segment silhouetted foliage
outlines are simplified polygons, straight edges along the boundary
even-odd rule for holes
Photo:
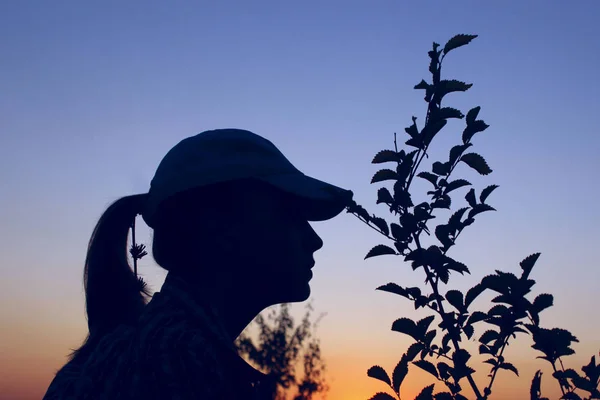
[[[297,400],[311,400],[314,394],[325,393],[328,389],[324,376],[325,364],[322,358],[319,340],[315,336],[315,329],[320,318],[311,323],[312,309],[310,303],[300,324],[296,326],[293,318],[290,314],[288,304],[282,304],[276,309],[271,310],[266,317],[259,315],[252,324],[258,329],[258,338],[256,342],[245,332],[240,335],[236,341],[240,354],[249,360],[261,370],[274,378],[277,384],[273,398],[279,400],[289,399],[289,394],[294,393],[292,399]],[[297,373],[298,366],[302,368],[302,374]]]
[[[378,244],[369,251],[365,258],[387,255],[399,256],[425,275],[425,287],[404,287],[394,283],[385,284],[376,289],[398,295],[413,302],[415,309],[426,308],[433,314],[418,321],[404,317],[395,321],[390,329],[413,338],[414,342],[399,361],[391,376],[380,366],[371,366],[366,375],[387,384],[397,398],[401,399],[401,385],[408,373],[409,363],[421,368],[447,387],[447,391],[433,394],[434,385],[426,386],[415,399],[422,400],[453,400],[465,399],[462,386],[465,379],[478,400],[489,399],[498,372],[502,369],[519,376],[518,369],[503,357],[505,349],[518,334],[530,334],[534,342],[532,347],[542,353],[540,357],[551,364],[563,394],[562,399],[599,399],[600,368],[592,356],[590,363],[582,368],[584,376],[564,367],[562,358],[575,353],[570,346],[577,340],[569,331],[557,328],[547,329],[540,326],[540,313],[553,305],[553,296],[545,293],[533,298],[529,297],[535,281],[529,277],[540,253],[531,254],[521,262],[519,274],[497,270],[465,292],[453,289],[444,290],[453,272],[470,274],[469,267],[448,255],[460,234],[482,214],[496,210],[486,202],[498,185],[489,185],[478,193],[471,187],[464,196],[466,204],[456,207],[448,220],[433,227],[429,224],[439,209],[450,210],[457,201],[458,190],[472,186],[469,181],[455,176],[458,167],[461,163],[483,176],[493,172],[484,157],[473,151],[473,140],[490,126],[479,118],[481,107],[473,107],[465,115],[459,110],[441,105],[449,93],[466,91],[473,85],[456,80],[441,79],[442,63],[450,51],[470,43],[478,35],[456,35],[442,47],[436,42],[429,52],[431,81],[422,80],[414,88],[424,90],[427,109],[424,126],[419,130],[416,117],[412,117],[412,124],[405,129],[408,139],[404,142],[408,148],[399,150],[394,135],[394,149],[383,150],[375,155],[372,164],[394,163],[396,168],[384,168],[374,174],[371,183],[385,182],[393,185],[391,190],[384,187],[377,190],[377,204],[386,204],[395,220],[389,224],[354,202],[346,210],[387,238],[391,244]],[[450,118],[465,121],[461,142],[449,149],[448,160],[433,161],[431,171],[420,171],[421,165],[435,137],[446,125]],[[475,382],[471,355],[464,347],[464,342],[478,337],[480,354],[486,355],[485,363],[490,365],[487,383]],[[415,177],[428,182],[432,187],[427,193],[429,200],[415,205],[410,188]],[[486,312],[472,309],[473,301],[484,292],[493,292],[492,306]],[[531,400],[540,400],[541,371],[532,380]],[[371,400],[395,399],[391,394],[379,392]],[[423,233],[436,241],[433,245],[425,246]]]

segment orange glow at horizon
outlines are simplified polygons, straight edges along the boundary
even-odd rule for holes
[[[13,343],[13,348],[2,347],[0,363],[0,399],[25,400],[41,398],[52,378],[54,372],[66,361],[66,352],[58,349],[67,349],[77,344],[83,337],[85,330],[83,324],[79,333],[66,337],[55,332],[51,335],[45,335],[42,341],[33,340],[34,335],[40,337],[39,330],[31,330],[28,335],[22,324],[19,329],[14,327],[3,339],[3,343]],[[384,356],[381,352],[370,354],[357,348],[353,353],[338,353],[324,349],[325,360],[327,365],[327,377],[330,388],[326,398],[330,400],[367,400],[378,392],[387,390],[385,384],[368,377],[365,372],[371,365],[379,364],[390,374],[398,360],[397,354]],[[517,358],[511,360],[519,368],[520,378],[513,377],[511,372],[500,374],[491,399],[506,400],[527,397],[531,378],[536,370],[545,365],[540,361],[532,361],[531,354],[527,351],[523,357],[511,356]],[[416,367],[411,366],[407,377],[402,386],[402,399],[413,399],[422,388],[434,382],[433,378]],[[543,395],[558,399],[558,390],[549,370],[545,372],[542,383]],[[582,355],[568,361],[576,369],[586,361],[588,349],[579,349]],[[486,381],[483,373],[477,372],[476,381]],[[436,383],[435,392],[446,390],[442,384]],[[466,394],[469,398],[467,387],[466,381],[463,385]],[[518,349],[513,354],[522,351]]]

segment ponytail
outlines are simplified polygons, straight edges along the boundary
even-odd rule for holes
[[[134,322],[145,306],[150,296],[149,291],[140,283],[129,265],[127,248],[129,231],[136,217],[141,212],[147,194],[139,194],[121,198],[110,205],[100,218],[92,234],[88,247],[84,270],[84,284],[86,300],[86,309],[89,333],[82,346],[71,354],[72,359],[83,353],[101,338],[121,324],[129,324]]]

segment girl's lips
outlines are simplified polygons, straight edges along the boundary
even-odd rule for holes
[[[311,269],[309,269],[306,274],[308,278],[308,280],[312,279],[313,275],[313,273]]]

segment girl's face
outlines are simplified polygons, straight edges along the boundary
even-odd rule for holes
[[[323,242],[307,220],[298,201],[292,196],[273,188],[260,186],[260,190],[251,191],[241,203],[242,211],[240,220],[236,222],[235,237],[234,260],[241,264],[233,267],[241,272],[239,276],[245,284],[253,286],[253,293],[259,294],[269,305],[287,302],[297,302],[306,300],[310,294],[309,282],[312,277],[312,268],[314,264],[313,253],[323,246]]]

